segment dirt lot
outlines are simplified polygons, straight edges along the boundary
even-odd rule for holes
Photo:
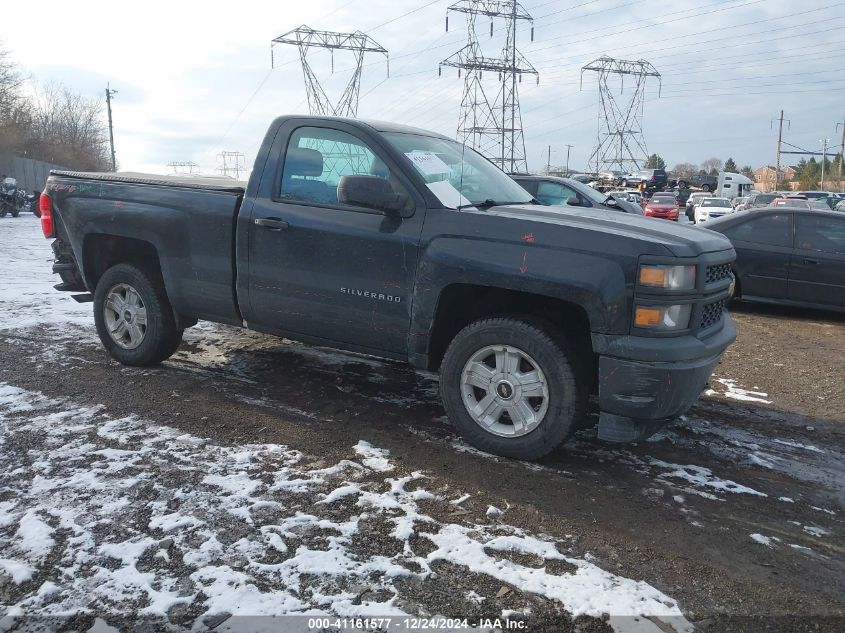
[[[452,433],[438,401],[436,378],[399,365],[308,347],[231,328],[199,324],[172,360],[150,370],[119,367],[95,340],[89,310],[50,290],[43,242],[31,248],[24,233],[5,245],[21,263],[11,291],[0,294],[0,603],[20,613],[77,613],[76,629],[153,615],[179,627],[203,624],[223,631],[230,615],[299,612],[484,616],[524,617],[534,631],[841,631],[845,620],[845,442],[843,376],[845,324],[842,319],[743,306],[736,314],[740,338],[716,372],[712,391],[684,418],[643,444],[619,447],[599,442],[588,431],[537,464],[479,454]]]
[[[738,341],[726,352],[719,375],[741,377],[744,385],[765,385],[774,409],[823,418],[833,421],[845,422],[845,315],[793,308],[742,303],[732,307],[738,331]]]

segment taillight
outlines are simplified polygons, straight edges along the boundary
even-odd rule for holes
[[[44,236],[49,239],[55,237],[52,215],[52,203],[50,197],[44,193],[41,193],[39,200],[39,209],[41,216],[41,225]]]

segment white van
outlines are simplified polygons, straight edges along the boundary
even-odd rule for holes
[[[730,200],[736,197],[743,197],[748,195],[753,188],[754,184],[752,180],[741,174],[729,172],[719,172],[716,192],[715,196],[727,198]]]

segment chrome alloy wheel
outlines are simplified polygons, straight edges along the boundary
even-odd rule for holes
[[[547,379],[535,360],[524,351],[510,345],[493,345],[485,347],[473,354],[464,366],[461,377],[462,400],[468,412],[475,422],[485,430],[495,435],[505,437],[518,437],[530,433],[542,422],[548,410],[549,396]]]
[[[103,313],[106,327],[111,338],[117,345],[125,349],[135,349],[143,342],[147,328],[147,312],[141,297],[135,289],[127,284],[117,284],[108,291],[103,309]]]

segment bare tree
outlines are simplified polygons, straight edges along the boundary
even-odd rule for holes
[[[0,151],[19,152],[25,140],[25,131],[27,127],[29,118],[29,105],[22,93],[22,89],[25,78],[7,50],[0,48]]]
[[[713,157],[714,158],[709,158],[702,163],[701,168],[705,173],[712,175],[716,175],[722,168],[723,164],[721,160],[717,158]]]
[[[671,171],[672,175],[676,178],[681,177],[687,177],[691,176],[697,172],[699,166],[689,163],[678,163],[673,167]]]
[[[85,97],[64,86],[52,84],[39,90],[33,103],[29,146],[29,154],[33,157],[81,170],[106,170],[109,166],[108,136],[103,114],[103,105],[100,100]]]

